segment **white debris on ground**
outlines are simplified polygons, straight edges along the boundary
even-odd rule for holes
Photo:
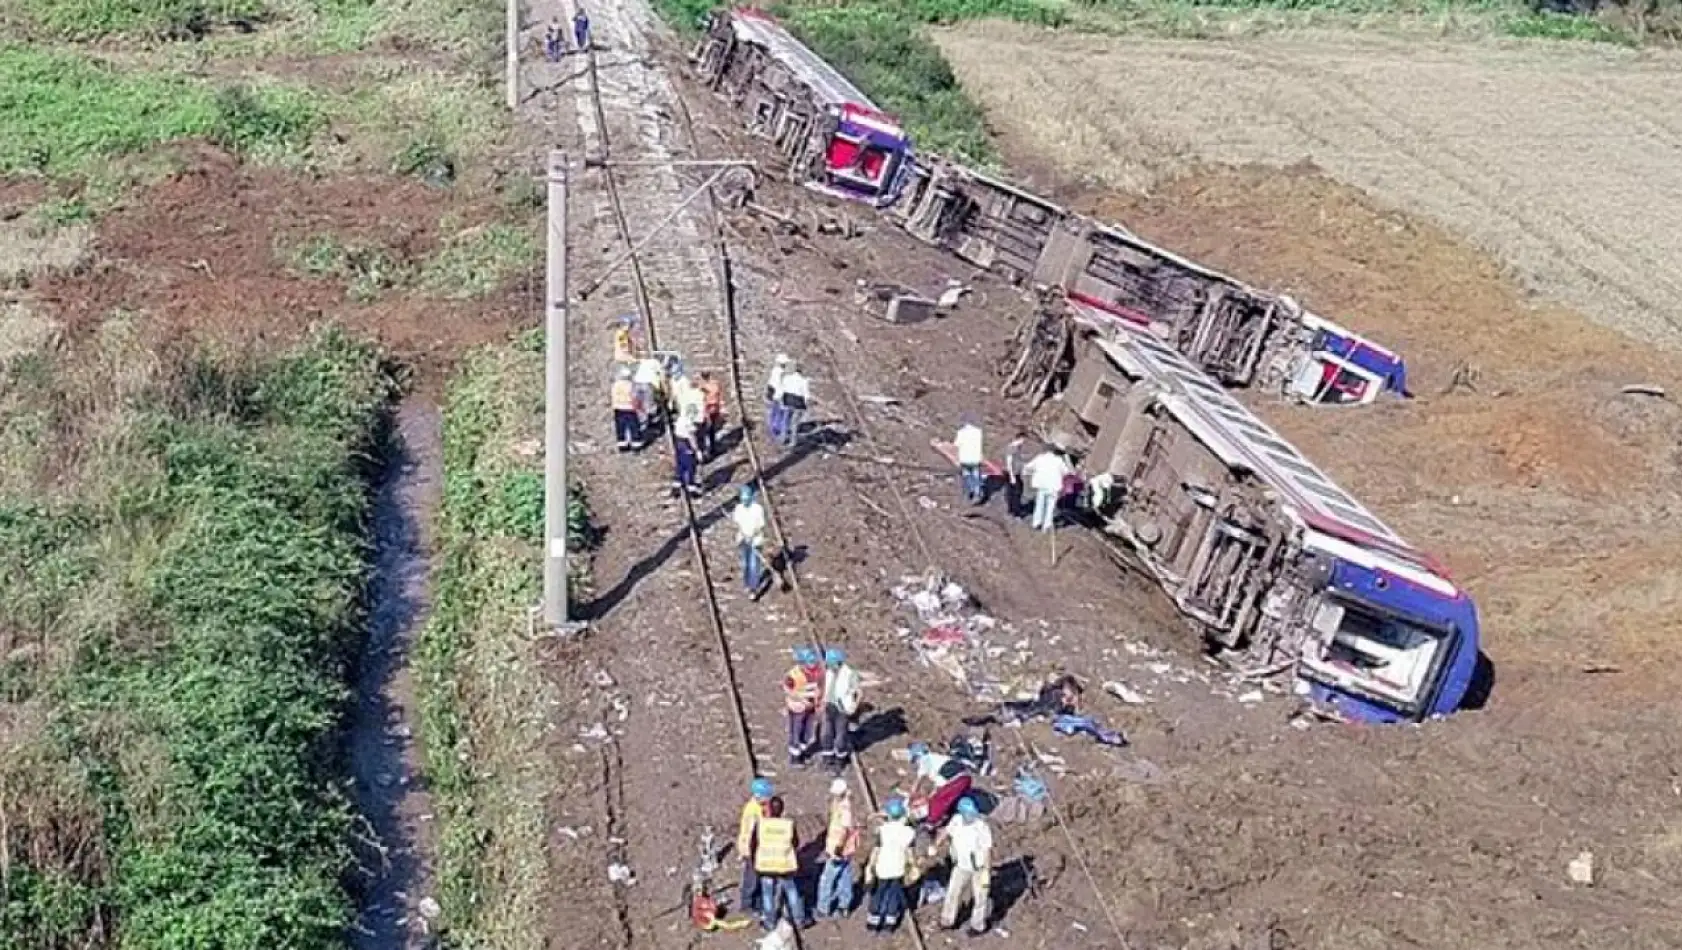
[[[896,632],[909,643],[923,664],[942,671],[982,702],[999,702],[1012,697],[1020,688],[1037,689],[1038,683],[1003,682],[988,672],[1003,663],[1019,667],[1032,658],[1029,639],[1019,637],[1014,627],[980,611],[968,591],[936,570],[925,577],[905,577],[890,590],[896,602],[917,615],[919,629],[900,627]]]
[[[632,885],[636,883],[635,875],[627,865],[615,862],[609,865],[608,874],[610,882],[618,884]]]
[[[1595,866],[1593,853],[1589,851],[1583,851],[1567,864],[1567,872],[1569,880],[1574,884],[1585,886],[1593,886],[1595,877]]]

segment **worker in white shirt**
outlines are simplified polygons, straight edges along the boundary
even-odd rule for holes
[[[822,692],[824,707],[821,728],[822,757],[830,770],[837,773],[846,765],[851,753],[851,736],[853,721],[859,706],[861,690],[860,678],[856,670],[847,662],[845,651],[838,647],[829,647],[824,654],[824,675]]]
[[[912,852],[917,832],[906,820],[906,807],[904,801],[896,797],[888,800],[884,805],[885,822],[877,829],[875,844],[865,866],[870,892],[867,929],[879,933],[895,931],[905,910],[907,877],[915,871],[915,856]]]
[[[972,903],[968,924],[969,935],[980,936],[987,931],[989,914],[990,864],[993,841],[991,831],[972,797],[966,796],[958,801],[955,819],[939,832],[929,850],[929,857],[935,857],[941,844],[946,842],[952,866],[941,911],[941,925],[947,929],[955,929],[967,890]]]
[[[1034,494],[1034,504],[1032,525],[1035,530],[1048,531],[1053,527],[1058,500],[1062,492],[1065,478],[1071,471],[1069,464],[1061,454],[1052,449],[1046,449],[1029,461],[1024,472],[1028,486]]]
[[[639,360],[634,370],[632,379],[634,392],[637,398],[639,412],[645,432],[650,423],[656,418],[660,407],[658,402],[663,396],[665,377],[665,370],[659,359],[652,356],[648,356]]]
[[[781,378],[781,398],[783,413],[780,443],[786,448],[791,446],[797,441],[799,430],[808,408],[809,394],[809,384],[807,379],[799,370],[798,365],[791,360]]]
[[[700,494],[697,477],[699,464],[696,430],[699,411],[697,407],[694,413],[680,410],[673,421],[674,448],[675,452],[673,497],[685,492],[694,497]]]
[[[739,493],[739,502],[732,515],[738,533],[738,548],[744,586],[748,594],[756,599],[761,595],[769,580],[765,567],[764,553],[767,518],[765,510],[758,499],[754,487],[750,484],[741,486]]]
[[[983,431],[973,416],[965,415],[961,420],[954,441],[956,457],[960,471],[962,488],[966,499],[973,505],[982,503],[985,499],[985,478],[981,469],[984,461],[983,444]]]
[[[784,412],[782,399],[783,391],[782,381],[791,359],[787,355],[777,354],[768,377],[765,391],[766,407],[766,422],[768,431],[773,441],[781,442],[782,423]]]

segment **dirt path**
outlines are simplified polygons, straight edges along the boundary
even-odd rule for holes
[[[414,739],[418,716],[410,652],[430,609],[428,528],[439,503],[441,488],[441,419],[436,405],[412,396],[397,408],[390,452],[374,506],[375,569],[370,591],[369,631],[361,661],[349,746],[358,804],[382,850],[362,855],[363,866],[375,872],[366,889],[352,944],[361,950],[393,950],[426,945],[427,919],[437,911],[431,902],[432,808],[422,775],[420,751]]]

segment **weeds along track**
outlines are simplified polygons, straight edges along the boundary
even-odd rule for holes
[[[644,325],[649,349],[680,351],[688,365],[727,367],[731,393],[742,412],[740,445],[751,481],[759,486],[774,543],[785,553],[794,549],[769,484],[772,472],[755,447],[743,370],[729,252],[710,193],[689,213],[679,214],[627,261],[632,294]],[[638,152],[627,154],[614,140],[631,123],[661,121],[662,117],[648,110],[634,82],[620,83],[591,50],[587,69],[590,115],[580,117],[595,136],[587,136],[615,226],[627,251],[642,238],[632,232],[630,220],[653,223],[672,215],[686,194],[674,166],[660,164],[676,157],[667,149],[647,146],[661,140],[657,133],[636,135]],[[770,683],[745,690],[733,642],[733,631],[721,608],[713,565],[732,560],[734,543],[723,530],[709,536],[705,528],[722,516],[722,509],[701,513],[694,498],[681,494],[688,538],[698,576],[698,600],[714,639],[746,778],[767,774],[781,743],[775,730],[765,731],[767,724],[781,721],[780,708],[763,700],[775,696]],[[809,605],[796,565],[785,555],[781,577],[794,602],[803,633],[798,639],[823,649],[826,641]],[[876,787],[860,756],[852,756],[852,778],[873,813],[881,807]],[[799,812],[821,815],[821,794],[808,793],[790,805]],[[847,940],[837,932],[799,934],[802,947]],[[907,930],[918,950],[927,948],[916,918],[907,915]],[[687,139],[695,138],[681,96],[674,96]],[[666,449],[675,452],[674,435],[666,426]],[[627,946],[635,942],[633,928],[625,926]],[[637,163],[623,174],[617,162]],[[657,298],[665,312],[656,315]]]

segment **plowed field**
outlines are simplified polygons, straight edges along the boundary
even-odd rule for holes
[[[1565,44],[1438,45],[1327,35],[1228,43],[1129,40],[1046,35],[1018,27],[986,24],[942,35],[939,43],[1005,138],[1032,144],[1066,171],[1123,190],[1140,191],[1195,164],[1315,165],[1333,178],[1460,233],[1513,269],[1530,289],[1637,337],[1682,346],[1682,246],[1674,226],[1682,211],[1682,56]]]

